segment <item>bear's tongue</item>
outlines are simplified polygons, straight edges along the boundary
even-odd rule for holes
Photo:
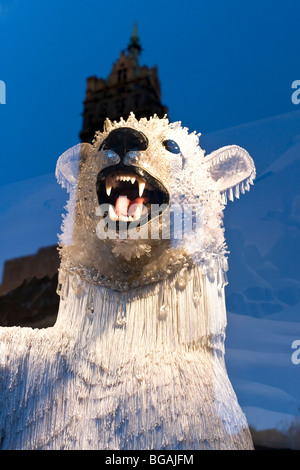
[[[115,212],[118,217],[123,216],[127,217],[131,216],[135,221],[135,219],[139,219],[142,213],[143,207],[143,205],[147,205],[148,199],[143,197],[139,197],[134,199],[135,200],[131,200],[125,196],[119,196],[116,202],[115,207]]]

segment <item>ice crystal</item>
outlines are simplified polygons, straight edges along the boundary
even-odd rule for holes
[[[123,256],[125,260],[129,261],[133,258],[139,258],[144,255],[150,256],[151,252],[151,246],[144,244],[137,244],[135,240],[134,241],[128,240],[120,240],[112,247],[112,252],[116,257]]]

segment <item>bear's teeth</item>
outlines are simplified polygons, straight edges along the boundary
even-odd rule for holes
[[[116,214],[114,209],[112,205],[109,205],[109,218],[113,221],[119,220],[118,219],[118,218],[117,214]]]
[[[106,181],[106,190],[107,196],[110,196],[112,187],[111,183],[108,183],[107,179]]]
[[[146,183],[142,181],[139,181],[139,197],[142,197],[145,187],[145,185]]]

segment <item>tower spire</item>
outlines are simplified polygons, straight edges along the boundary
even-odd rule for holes
[[[139,54],[141,53],[142,49],[140,42],[139,36],[138,35],[137,24],[138,23],[134,22],[132,33],[130,40],[130,42],[128,48],[129,55],[135,62],[137,66],[138,64]]]

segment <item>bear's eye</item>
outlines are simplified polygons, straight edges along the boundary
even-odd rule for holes
[[[162,141],[162,145],[166,148],[165,149],[174,154],[176,154],[180,153],[180,149],[177,143],[174,141],[170,139],[169,139]]]

